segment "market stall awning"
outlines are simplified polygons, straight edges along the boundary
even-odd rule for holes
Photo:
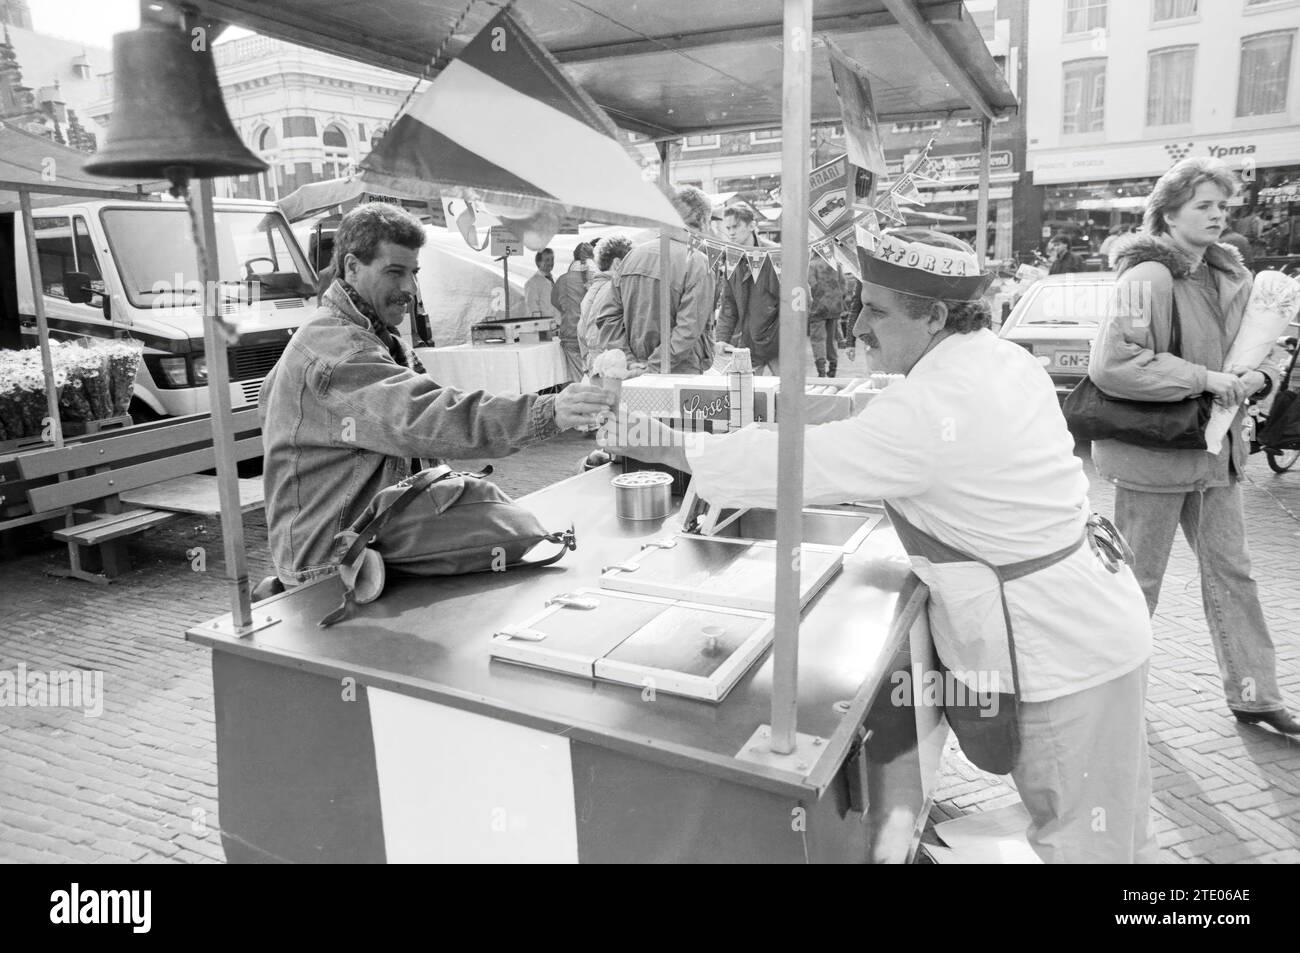
[[[782,0],[661,0],[632,4],[622,0],[519,0],[510,8],[567,69],[569,75],[624,128],[665,139],[727,129],[767,128],[781,125]],[[1017,101],[963,3],[947,0],[817,0],[813,19],[814,55],[825,63],[824,37],[831,38],[869,73],[877,112],[881,121],[1014,113]],[[378,66],[418,75],[459,22],[437,65],[445,67],[501,8],[484,0],[466,10],[466,0],[386,0],[381,4],[334,0],[194,0],[204,15],[272,36]],[[815,65],[812,92],[812,122],[839,122],[841,116],[829,69]],[[918,21],[905,28],[890,11],[914,11]]]
[[[22,190],[32,192],[32,206],[64,205],[71,198],[81,197],[100,198],[145,198],[152,192],[168,189],[167,182],[121,183],[88,174],[82,168],[93,156],[59,144],[49,139],[0,123],[0,213],[17,211],[19,204],[18,192]]]
[[[351,176],[307,183],[279,200],[278,204],[285,217],[292,223],[341,206],[344,210],[364,200],[396,201],[422,217],[430,217],[437,226],[444,224],[441,203],[435,203],[429,208],[425,199],[394,192],[390,189],[373,186],[366,181],[364,173]]]

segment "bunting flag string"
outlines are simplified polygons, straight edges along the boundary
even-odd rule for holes
[[[925,205],[925,198],[917,184],[941,181],[933,177],[938,174],[929,153],[934,144],[932,138],[887,191],[878,196],[873,205],[860,204],[855,207],[852,219],[836,226],[838,230],[831,234],[821,233],[809,243],[810,253],[857,275],[855,245],[872,249],[884,227],[905,223],[905,216],[898,204]],[[689,247],[704,252],[711,269],[721,269],[727,280],[731,278],[742,260],[748,261],[746,276],[752,278],[760,274],[765,263],[769,263],[779,277],[782,271],[781,248],[740,245],[710,234],[692,234]]]

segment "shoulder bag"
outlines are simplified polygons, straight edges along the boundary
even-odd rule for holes
[[[452,575],[550,565],[577,546],[574,531],[548,532],[533,513],[513,501],[493,483],[484,479],[491,467],[478,474],[454,471],[444,465],[422,470],[402,482],[380,491],[349,529],[334,536],[334,555],[344,586],[344,602],[319,623],[323,628],[350,616],[356,604],[366,604],[380,597],[388,570],[416,576]],[[557,553],[539,560],[524,560],[524,556],[542,541],[561,545]]]
[[[1212,411],[1213,395],[1207,393],[1177,401],[1164,402],[1128,400],[1109,396],[1086,375],[1064,400],[1062,409],[1071,432],[1079,440],[1113,440],[1153,449],[1190,449],[1205,450],[1205,430]],[[1182,340],[1181,321],[1176,301],[1171,294],[1171,336],[1169,353],[1182,357]]]

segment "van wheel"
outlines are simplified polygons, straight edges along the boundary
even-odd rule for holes
[[[133,397],[129,406],[128,412],[132,419],[133,423],[145,423],[155,421],[162,419],[161,415],[157,413],[145,402],[137,397]]]

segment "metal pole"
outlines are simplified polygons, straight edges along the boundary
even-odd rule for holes
[[[508,255],[502,257],[503,269],[504,312],[504,318],[507,323],[510,319],[510,291],[508,275]]]
[[[64,446],[56,385],[53,370],[48,327],[43,298],[43,287],[35,235],[30,192],[19,189],[20,209],[23,224],[29,270],[47,398],[47,409],[53,443],[56,448]]]
[[[660,337],[661,364],[660,372],[666,374],[671,373],[671,355],[670,350],[671,328],[671,296],[672,278],[671,243],[669,231],[660,229],[660,240],[661,279],[659,293]],[[659,184],[666,194],[670,194],[670,165],[669,152],[671,143],[667,140],[656,144],[660,159]]]
[[[975,248],[979,265],[983,269],[987,253],[987,239],[991,138],[991,120],[987,117],[982,117],[980,121],[981,138],[977,214],[977,228]]]
[[[782,154],[782,272],[779,352],[780,378],[778,453],[776,604],[773,667],[771,750],[785,755],[795,750],[797,733],[798,636],[800,617],[800,556],[802,537],[805,361],[804,352],[807,333],[808,267],[808,135],[810,120],[812,0],[784,0]]]
[[[218,254],[213,207],[213,188],[211,179],[199,179],[197,210],[200,223],[200,237],[204,247],[199,256],[203,269],[204,346],[208,370],[208,389],[216,460],[223,540],[227,577],[232,584],[231,599],[234,631],[242,635],[252,631],[251,598],[240,504],[234,434],[231,416],[230,380],[225,341],[219,327],[216,290],[219,277]]]

